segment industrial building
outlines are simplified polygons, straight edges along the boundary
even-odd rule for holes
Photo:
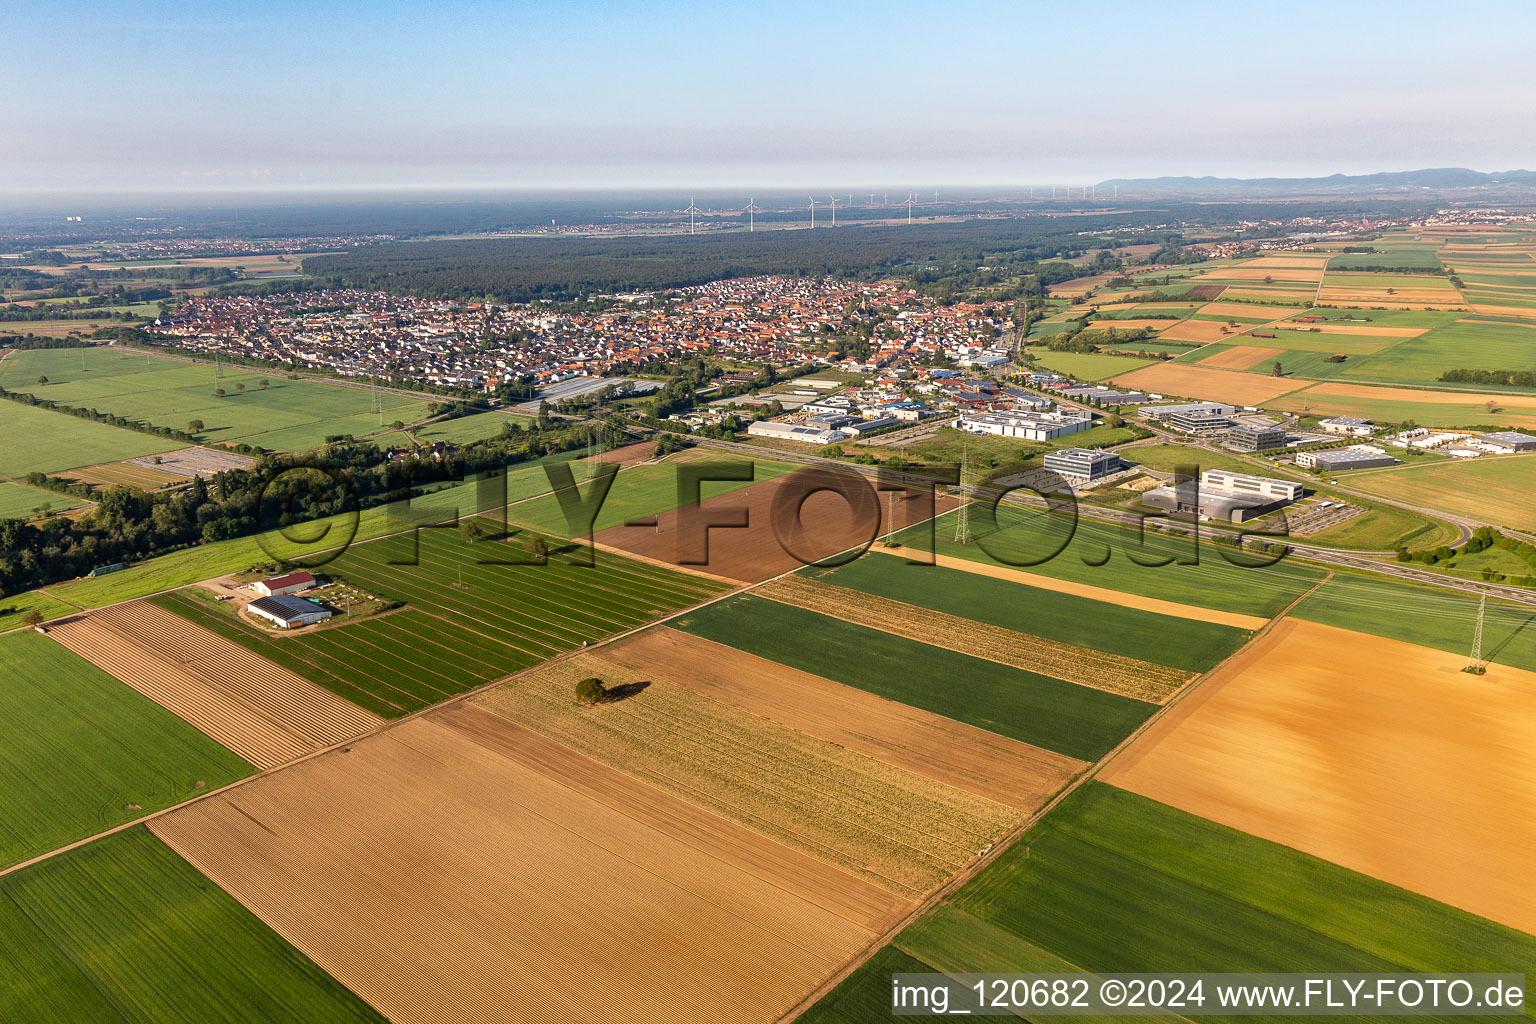
[[[1224,437],[1225,444],[1234,450],[1246,452],[1261,452],[1285,447],[1288,435],[1286,429],[1279,427],[1255,427],[1241,424],[1228,429]]]
[[[251,588],[264,597],[270,597],[295,594],[316,586],[315,576],[305,571],[296,571],[286,575],[257,581]]]
[[[1113,474],[1126,467],[1117,453],[1081,448],[1067,448],[1047,453],[1043,460],[1045,468],[1072,479],[1087,482],[1093,482]]]
[[[1369,436],[1374,430],[1374,424],[1371,420],[1353,417],[1343,416],[1319,420],[1318,425],[1326,433],[1344,434],[1358,436]]]
[[[246,609],[248,613],[272,622],[282,628],[297,628],[328,619],[334,614],[329,610],[311,601],[291,595],[280,595],[273,597],[264,597],[251,602]]]
[[[893,427],[900,425],[900,421],[894,417],[888,416],[862,420],[857,420],[844,424],[838,428],[853,435],[858,436]]]
[[[1201,477],[1201,489],[1233,495],[1291,502],[1298,500],[1304,495],[1304,485],[1299,482],[1270,478],[1221,470],[1206,470]]]
[[[817,426],[799,425],[764,420],[752,423],[747,430],[748,435],[792,440],[821,445],[829,444],[846,439],[849,435],[842,430]]]
[[[1220,403],[1200,402],[1176,405],[1143,407],[1138,410],[1138,416],[1143,419],[1160,420],[1177,429],[1192,433],[1199,433],[1225,429],[1234,425],[1233,417],[1237,411],[1235,407]]]
[[[1392,466],[1400,464],[1400,460],[1382,453],[1351,448],[1297,453],[1296,464],[1303,468],[1319,468],[1324,472]]]
[[[1478,442],[1481,446],[1499,452],[1510,453],[1536,450],[1536,436],[1512,431],[1500,431],[1475,436],[1472,440]]]
[[[1082,410],[1059,410],[1052,412],[997,412],[964,414],[957,421],[958,428],[975,432],[1040,441],[1051,441],[1092,427],[1092,414]]]

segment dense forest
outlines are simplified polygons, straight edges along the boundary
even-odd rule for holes
[[[669,288],[762,274],[872,278],[902,271],[920,279],[963,264],[971,274],[984,262],[998,268],[1076,256],[1118,241],[1081,234],[1100,218],[1076,218],[1067,223],[1046,217],[997,221],[792,231],[784,230],[702,236],[670,235],[615,238],[520,238],[381,244],[304,260],[305,272],[332,286],[373,288],[434,298],[567,301],[594,293]]]

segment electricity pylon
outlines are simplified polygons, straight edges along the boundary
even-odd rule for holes
[[[1471,652],[1468,663],[1463,671],[1474,674],[1483,674],[1485,670],[1481,656],[1486,604],[1486,594],[1482,594],[1480,600]]]
[[[969,523],[969,503],[967,489],[969,478],[968,443],[963,446],[962,462],[960,468],[959,495],[960,504],[957,513],[955,543],[962,545],[967,545],[973,540]]]

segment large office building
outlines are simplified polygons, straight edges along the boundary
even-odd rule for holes
[[[1400,460],[1386,454],[1350,448],[1297,453],[1296,464],[1303,468],[1317,468],[1325,472],[1344,470],[1382,467],[1400,464]]]
[[[1203,473],[1198,484],[1191,480],[1152,489],[1144,493],[1141,500],[1150,506],[1209,519],[1236,522],[1244,522],[1271,512],[1302,497],[1305,487],[1300,483],[1216,470],[1209,470]]]
[[[1002,436],[1041,441],[1048,441],[1091,428],[1093,415],[1085,411],[1064,409],[1051,412],[1022,411],[975,413],[964,414],[956,421],[959,429]]]
[[[1255,427],[1242,424],[1228,428],[1224,437],[1225,444],[1234,450],[1246,452],[1262,452],[1286,447],[1287,431],[1280,427]]]
[[[1094,482],[1124,469],[1124,463],[1117,453],[1081,448],[1066,448],[1047,453],[1043,460],[1045,469],[1053,471],[1073,480],[1084,482]]]
[[[1304,487],[1303,483],[1219,470],[1206,470],[1201,477],[1201,489],[1228,494],[1288,502],[1293,502],[1303,497]]]
[[[1342,416],[1318,420],[1318,425],[1324,432],[1360,436],[1369,436],[1374,430],[1374,424],[1372,420],[1353,417]]]
[[[1202,433],[1223,430],[1232,426],[1236,408],[1226,404],[1210,402],[1200,402],[1176,405],[1158,406],[1142,406],[1138,411],[1138,416],[1143,419],[1164,421],[1173,428],[1192,433]]]

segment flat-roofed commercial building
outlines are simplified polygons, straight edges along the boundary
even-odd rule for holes
[[[1044,461],[1045,468],[1070,478],[1089,482],[1104,478],[1124,468],[1124,463],[1117,453],[1081,448],[1066,448],[1045,454]]]
[[[1285,429],[1278,427],[1256,427],[1244,425],[1239,425],[1227,429],[1224,439],[1227,446],[1239,451],[1250,452],[1268,451],[1285,447],[1288,435]]]
[[[1229,494],[1290,502],[1298,500],[1305,494],[1303,483],[1219,470],[1206,470],[1201,477],[1201,489]]]

